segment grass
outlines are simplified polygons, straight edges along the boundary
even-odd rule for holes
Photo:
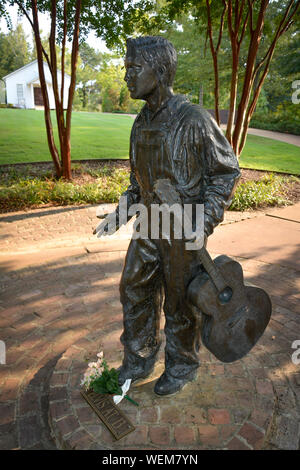
[[[86,113],[74,112],[72,116],[72,160],[98,159],[128,159],[130,129],[134,121],[130,116],[96,113]],[[30,110],[0,109],[0,164],[45,161],[51,161],[47,143],[43,111]],[[57,146],[58,140],[56,133],[55,114],[51,112],[56,138]]]
[[[72,160],[99,159],[128,159],[129,137],[133,121],[131,117],[117,114],[85,113],[73,112],[72,119]],[[46,135],[43,115],[43,111],[29,110],[0,109],[0,164],[45,161],[51,161],[46,140]],[[249,135],[240,162],[241,167],[246,168],[283,172],[293,174],[300,174],[300,148],[293,145],[258,136]],[[55,122],[54,111],[52,113],[54,124]]]
[[[243,168],[280,172],[298,175],[300,174],[300,148],[294,145],[263,137],[248,134],[245,148],[240,159],[240,166]]]

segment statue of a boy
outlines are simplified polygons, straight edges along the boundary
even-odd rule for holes
[[[142,203],[149,208],[152,203],[158,203],[153,193],[153,186],[157,179],[169,179],[179,193],[183,204],[204,204],[204,224],[205,238],[211,234],[215,226],[223,220],[224,211],[231,201],[233,191],[240,174],[236,156],[221,130],[211,116],[198,105],[191,104],[184,96],[173,94],[172,86],[176,70],[177,56],[173,45],[161,36],[127,39],[126,70],[125,80],[132,98],[145,100],[146,104],[136,118],[131,132],[130,145],[131,184],[123,195],[127,197],[128,206],[137,203]],[[195,310],[186,300],[186,287],[193,276],[199,271],[201,263],[196,251],[186,251],[184,239],[172,243],[164,239],[154,239],[132,238],[127,254],[120,286],[120,296],[124,314],[124,329],[121,339],[124,349],[124,359],[119,371],[120,385],[128,378],[135,380],[148,376],[152,372],[161,342],[159,332],[161,308],[165,312],[165,370],[155,385],[154,391],[159,395],[167,395],[177,392],[189,381],[194,379],[199,366],[200,322]],[[99,235],[107,231],[108,225],[105,219],[100,226]]]

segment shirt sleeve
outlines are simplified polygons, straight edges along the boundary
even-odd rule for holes
[[[213,118],[206,112],[204,123],[201,130],[202,134],[204,175],[203,174],[204,192],[204,227],[205,233],[208,237],[217,225],[223,220],[225,209],[230,206],[235,187],[240,177],[240,172],[237,158],[231,146],[222,131]]]

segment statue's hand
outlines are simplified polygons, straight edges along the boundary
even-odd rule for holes
[[[119,228],[118,221],[118,219],[116,211],[113,212],[109,214],[104,214],[100,216],[96,216],[99,218],[104,218],[104,219],[96,228],[93,232],[93,234],[97,234],[98,239],[99,238],[103,235],[104,236],[111,235],[116,232]]]

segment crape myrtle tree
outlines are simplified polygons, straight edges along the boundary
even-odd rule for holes
[[[149,17],[149,27],[162,27],[164,21],[180,21],[180,15],[187,14],[196,22],[201,35],[205,35],[212,56],[214,76],[214,96],[216,121],[220,124],[219,104],[220,80],[221,71],[219,57],[221,51],[231,55],[231,75],[229,109],[229,117],[226,132],[226,136],[238,158],[245,145],[249,123],[254,112],[275,51],[276,46],[281,37],[289,30],[299,16],[300,0],[161,0],[152,2],[154,15]]]
[[[48,145],[55,167],[57,177],[63,177],[71,180],[71,121],[73,100],[76,83],[76,74],[78,59],[79,47],[90,31],[94,29],[96,36],[104,39],[109,47],[124,44],[124,38],[132,33],[136,21],[142,21],[142,17],[147,13],[147,2],[140,1],[138,4],[133,0],[125,2],[116,0],[21,0],[17,1],[11,0],[2,0],[0,4],[0,15],[6,18],[7,24],[11,29],[11,21],[7,10],[8,6],[17,6],[19,14],[26,17],[32,28],[35,42],[41,88],[44,104],[44,112]],[[51,74],[56,110],[57,129],[59,138],[59,147],[55,142],[51,118],[49,100],[43,64],[44,60],[48,64]],[[65,62],[67,42],[71,42],[71,81],[68,94],[68,102],[66,112],[63,107]],[[49,47],[47,52],[43,46],[39,22],[39,13],[48,13],[50,17]],[[58,79],[58,71],[60,67],[62,79],[60,85]],[[57,46],[60,46],[60,55],[57,54]]]

